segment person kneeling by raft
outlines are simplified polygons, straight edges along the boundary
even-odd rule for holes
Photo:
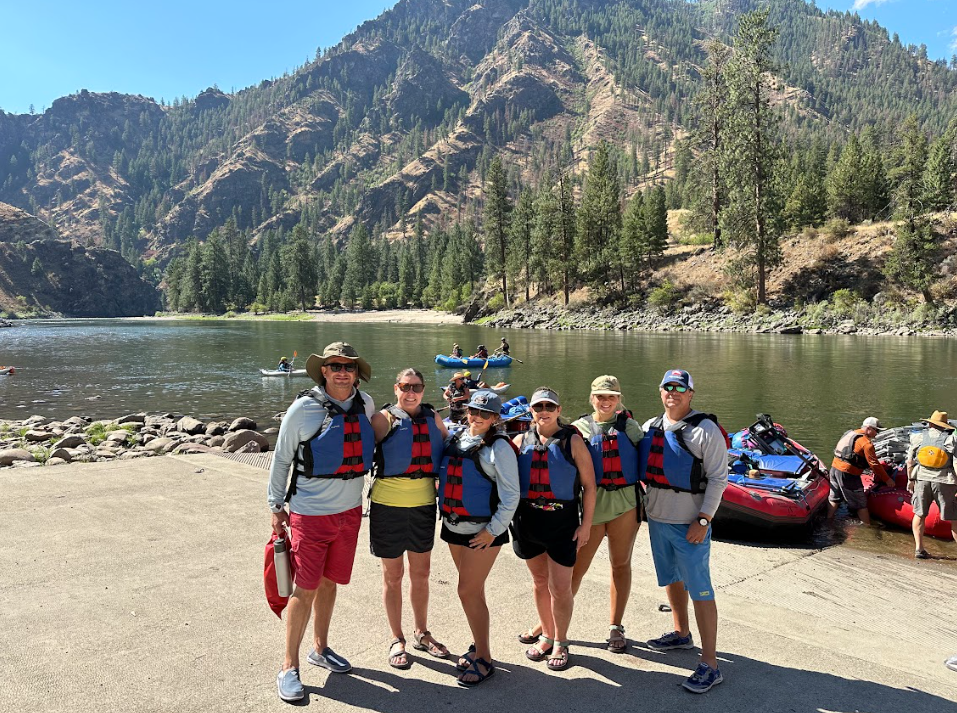
[[[485,582],[503,544],[509,541],[508,528],[519,502],[519,477],[515,450],[505,435],[497,432],[496,425],[500,418],[501,400],[495,393],[483,390],[474,393],[467,405],[467,428],[450,437],[447,442],[440,471],[439,498],[442,521],[441,539],[447,542],[458,574],[457,591],[474,639],[468,651],[459,658],[457,668],[462,672],[458,679],[459,686],[469,687],[480,684],[496,672],[490,650],[489,613],[485,597]]]
[[[526,651],[526,657],[533,661],[547,660],[548,669],[559,671],[569,666],[568,633],[574,602],[572,576],[578,551],[587,544],[591,530],[596,497],[594,470],[590,453],[578,431],[560,423],[561,408],[558,393],[547,387],[538,387],[530,402],[534,425],[528,432],[515,436],[514,443],[519,449],[519,474],[521,486],[521,500],[513,524],[513,550],[518,557],[525,560],[533,579],[534,600],[543,630],[538,642]],[[579,521],[579,501],[582,505],[582,517]]]
[[[443,421],[431,405],[422,403],[425,386],[423,375],[413,367],[398,373],[394,387],[396,404],[387,406],[373,416],[372,423],[377,443],[370,511],[370,547],[373,555],[381,559],[383,578],[383,600],[393,640],[390,644],[388,662],[393,668],[406,669],[411,667],[402,626],[402,585],[404,573],[403,555],[407,558],[410,577],[410,597],[414,620],[413,647],[437,658],[447,658],[450,651],[433,637],[428,628],[429,578],[436,519],[436,484],[448,432]]]

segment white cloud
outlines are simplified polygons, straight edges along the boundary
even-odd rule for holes
[[[868,5],[881,5],[892,0],[855,0],[851,10],[858,11],[865,9]]]

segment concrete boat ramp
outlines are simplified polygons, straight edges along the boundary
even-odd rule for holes
[[[489,580],[493,651],[499,669],[494,679],[474,690],[455,686],[453,663],[414,653],[412,669],[401,672],[387,667],[389,634],[382,608],[379,564],[368,552],[365,524],[352,584],[340,589],[332,635],[333,647],[353,662],[352,675],[334,675],[305,664],[301,675],[308,694],[302,705],[324,711],[439,712],[460,710],[593,712],[621,710],[917,713],[957,710],[957,675],[941,664],[957,651],[957,567],[947,561],[922,562],[838,546],[822,550],[715,543],[712,560],[720,614],[719,653],[725,683],[701,697],[679,688],[698,660],[696,650],[658,654],[634,643],[623,656],[606,651],[609,572],[602,548],[578,596],[572,631],[572,668],[559,674],[527,661],[515,636],[534,620],[528,570],[504,547]],[[281,662],[283,624],[266,608],[262,586],[263,549],[269,534],[264,469],[209,455],[0,470],[0,550],[5,569],[0,584],[0,711],[194,711],[198,713],[288,710],[276,695],[274,679]],[[657,610],[664,597],[655,580],[644,527],[634,554],[635,576],[626,624],[629,641],[643,641],[671,629],[671,615]],[[471,641],[455,592],[455,574],[446,546],[438,541],[433,558],[430,629],[456,653]],[[411,614],[407,606],[407,637],[411,640]]]

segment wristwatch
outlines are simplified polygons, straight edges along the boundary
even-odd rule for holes
[[[699,517],[697,521],[699,525],[703,526],[704,527],[709,527],[710,523],[710,522],[707,518],[702,516],[703,517]]]

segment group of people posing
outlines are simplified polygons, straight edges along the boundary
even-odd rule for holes
[[[537,623],[518,634],[527,659],[559,672],[570,666],[569,632],[576,594],[602,540],[607,537],[611,571],[607,650],[621,654],[629,648],[623,623],[631,586],[632,552],[645,508],[658,584],[666,589],[675,629],[646,643],[655,650],[693,649],[688,600],[692,599],[701,642],[701,662],[683,685],[689,691],[702,694],[723,680],[716,657],[718,615],[710,575],[711,522],[727,485],[726,439],[714,417],[692,409],[694,382],[687,370],[666,371],[658,389],[664,412],[641,425],[623,406],[619,380],[611,375],[600,376],[591,383],[591,413],[568,425],[562,418],[562,400],[556,390],[542,385],[531,396],[532,428],[511,438],[500,429],[501,399],[487,389],[471,392],[465,406],[465,425],[450,432],[440,415],[422,401],[426,383],[414,367],[398,372],[394,387],[395,403],[376,412],[371,397],[358,389],[360,380],[368,381],[372,370],[351,345],[339,341],[310,356],[305,367],[318,386],[302,394],[286,412],[277,440],[267,493],[274,531],[290,537],[296,584],[288,604],[284,661],[277,677],[278,697],[289,702],[303,698],[299,650],[311,614],[314,618],[314,647],[306,661],[340,674],[352,666],[328,644],[337,586],[350,581],[360,525],[364,473],[373,471],[369,518],[371,551],[382,562],[384,606],[392,637],[386,661],[399,670],[411,665],[402,618],[402,584],[408,562],[413,620],[412,647],[436,658],[450,657],[449,650],[428,627],[429,573],[437,519],[458,573],[457,593],[474,641],[456,660],[457,684],[472,688],[495,675],[485,584],[502,546],[508,543],[529,568]]]

